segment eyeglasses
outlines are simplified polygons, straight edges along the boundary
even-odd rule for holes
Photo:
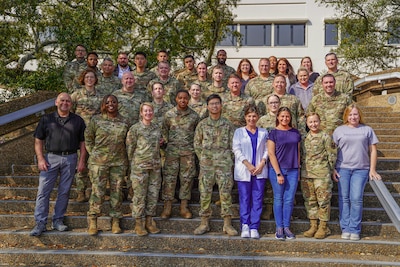
[[[217,106],[221,105],[221,102],[211,102],[213,103],[208,103],[209,106]]]
[[[279,102],[271,102],[267,104],[271,105],[277,105],[281,103]]]

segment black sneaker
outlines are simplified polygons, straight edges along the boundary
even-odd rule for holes
[[[290,239],[294,239],[296,238],[294,234],[292,233],[288,227],[285,227],[284,229],[284,233],[287,239],[292,240]]]
[[[30,233],[30,236],[39,236],[44,232],[47,230],[45,224],[41,222],[37,222],[35,226]]]
[[[278,241],[279,240],[284,241],[285,240],[285,236],[283,232],[283,228],[277,228],[276,230],[275,237]]]

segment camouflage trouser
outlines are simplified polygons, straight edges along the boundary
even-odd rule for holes
[[[78,192],[85,192],[86,189],[91,187],[91,182],[89,178],[89,172],[86,168],[85,170],[81,172],[77,172],[75,175],[75,179],[76,189]],[[78,150],[78,157],[80,157],[80,153]],[[86,160],[85,162],[87,162],[87,157]]]
[[[176,188],[177,178],[179,175],[180,180],[179,199],[184,200],[191,200],[191,192],[193,184],[193,181],[196,176],[195,159],[195,154],[188,155],[182,156],[170,154],[167,153],[164,167],[163,172],[163,187],[162,192],[164,200],[173,200]]]
[[[89,207],[88,216],[92,217],[95,216],[99,216],[101,212],[101,207],[104,201],[104,197],[108,180],[110,184],[110,206],[111,206],[109,214],[111,217],[120,218],[122,217],[122,185],[124,177],[126,172],[127,166],[116,166],[94,165],[91,164],[89,167],[89,173],[91,178],[92,184],[92,189],[91,196],[89,200]]]
[[[309,219],[318,219],[322,221],[329,221],[330,219],[331,201],[333,184],[331,179],[323,178],[301,178],[301,188],[304,200],[304,203],[307,211],[307,215]]]
[[[264,194],[263,204],[268,204],[272,205],[273,203],[273,192],[271,183],[268,178],[265,184]]]
[[[231,194],[234,182],[232,177],[232,173],[230,168],[225,170],[205,169],[207,170],[201,168],[199,176],[200,205],[199,215],[203,217],[209,217],[212,215],[212,211],[210,207],[213,189],[214,184],[217,183],[218,187],[221,204],[221,217],[229,216],[233,215],[231,208],[232,204],[232,198]]]
[[[131,172],[130,180],[131,178],[134,194],[132,200],[132,218],[141,218],[145,216],[150,216],[154,217],[156,214],[156,207],[159,193],[161,185],[161,169],[139,169],[133,168]]]

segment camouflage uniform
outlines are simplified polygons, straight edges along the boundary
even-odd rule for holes
[[[252,97],[248,96],[249,95],[242,94],[238,96],[234,96],[229,92],[228,92],[221,95],[223,105],[222,108],[222,116],[226,118],[234,125],[235,129],[245,126],[246,124],[244,112],[245,108],[250,105],[255,105],[255,102]]]
[[[161,182],[161,165],[159,145],[161,135],[160,128],[155,124],[145,125],[140,121],[131,127],[127,135],[126,142],[128,156],[131,166],[131,170],[130,177],[134,194],[132,200],[132,217],[137,218],[142,218],[146,216],[150,216],[154,217],[156,214],[156,208]]]
[[[209,115],[208,114],[207,106],[206,102],[202,101],[201,101],[197,103],[191,103],[191,101],[190,100],[188,106],[193,110],[199,115],[200,119],[204,118]]]
[[[351,74],[344,70],[339,69],[336,73],[330,73],[335,77],[336,83],[335,90],[343,93],[347,95],[351,98],[354,89],[354,85],[353,81],[351,77]],[[324,94],[324,91],[322,85],[322,80],[323,74],[317,78],[314,83],[313,92],[314,96],[318,94]]]
[[[164,119],[164,115],[166,112],[174,107],[173,105],[164,101],[163,102],[162,104],[157,104],[154,102],[152,102],[154,109],[154,117],[152,121],[153,122],[161,129],[163,124]],[[161,148],[160,146],[160,151],[162,167],[164,167],[165,159],[165,149],[163,145]]]
[[[122,183],[127,170],[128,162],[127,154],[125,144],[125,140],[128,129],[128,125],[120,114],[115,118],[109,118],[107,114],[98,114],[92,118],[85,132],[85,142],[88,153],[90,154],[88,163],[92,185],[92,193],[89,201],[90,207],[88,213],[88,217],[95,217],[100,216],[101,211],[101,207],[104,201],[104,196],[106,192],[107,181],[109,181],[110,187],[110,204],[111,208],[109,214],[111,217],[122,218]]]
[[[150,81],[157,78],[157,75],[153,72],[149,70],[144,70],[146,71],[139,73],[136,69],[132,71],[133,76],[134,74],[135,82],[135,88],[134,90],[136,94],[139,94],[142,99],[146,102],[150,102],[152,99],[151,95],[151,91],[152,90],[148,91],[147,87]]]
[[[311,219],[318,219],[321,221],[329,221],[330,217],[330,213],[332,190],[333,183],[331,177],[336,161],[336,155],[337,151],[333,142],[331,136],[322,131],[316,134],[308,133],[303,143],[302,156],[303,163],[301,170],[301,187],[302,191],[308,218]]]
[[[63,76],[64,83],[69,93],[73,92],[81,86],[77,80],[81,72],[87,69],[87,63],[84,59],[82,62],[75,60],[74,61],[68,62],[65,67],[64,69]]]
[[[92,92],[88,92],[85,87],[83,87],[71,94],[72,106],[72,111],[82,117],[86,125],[89,125],[92,117],[100,112],[100,108],[102,97],[96,89]],[[88,176],[88,171],[86,168],[84,171],[75,173],[75,178],[76,188],[78,192],[84,192],[86,188],[90,188],[90,180]]]
[[[211,79],[207,78],[207,80],[203,81],[201,81],[197,79],[193,81],[193,83],[197,83],[200,84],[201,88],[201,90],[202,92],[208,90],[208,88],[212,83]]]
[[[121,89],[114,92],[113,95],[117,97],[119,103],[118,108],[118,110],[122,117],[123,117],[128,121],[129,125],[130,126],[137,123],[139,121],[140,109],[140,105],[143,101],[143,99],[135,93],[126,92]]]
[[[184,200],[190,200],[193,181],[196,176],[195,159],[193,144],[193,140],[196,127],[199,121],[199,116],[196,112],[189,108],[184,111],[180,111],[175,107],[167,112],[165,115],[162,130],[162,134],[164,139],[167,144],[166,151],[166,158],[163,173],[163,190],[162,192],[164,200],[173,200],[176,186],[177,177],[179,174],[180,182],[179,199]]]
[[[148,91],[152,93],[152,85],[156,82],[163,84],[165,92],[164,98],[164,102],[165,101],[174,105],[175,107],[176,103],[175,100],[177,91],[183,88],[182,84],[176,79],[172,77],[169,77],[167,81],[163,81],[158,76],[157,78],[150,81],[147,87]]]
[[[232,74],[236,73],[236,70],[233,68],[225,64],[223,65],[218,64],[218,66],[221,66],[223,70],[224,75],[223,76],[223,84],[226,88],[228,82],[229,76]],[[208,69],[208,74],[211,76],[213,72],[213,70],[217,65],[213,66]]]
[[[184,86],[184,89],[188,90],[190,89],[190,85],[196,80],[197,80],[197,73],[195,69],[192,71],[190,71],[186,69],[185,69],[180,72],[176,74],[176,79],[180,81]]]
[[[122,85],[120,79],[116,76],[113,75],[109,77],[105,77],[102,75],[98,77],[98,82],[96,86],[96,90],[103,96],[110,94],[111,94],[115,91],[121,89]]]
[[[272,86],[274,78],[270,75],[267,79],[263,79],[261,76],[257,76],[249,81],[245,88],[245,94],[246,94],[252,97],[255,101],[260,100],[273,93],[273,91],[274,91]]]
[[[209,117],[200,122],[196,129],[194,141],[194,148],[200,163],[199,185],[200,197],[200,210],[199,215],[203,217],[209,217],[213,214],[210,207],[213,187],[217,182],[221,203],[221,217],[232,216],[232,200],[231,193],[234,182],[232,175],[233,159],[232,144],[234,128],[231,122],[222,116],[218,120],[214,120]]]
[[[302,136],[305,136],[306,134],[305,113],[300,100],[295,96],[287,93],[281,97],[280,98],[280,107],[286,107],[290,109],[292,118],[292,126],[297,129],[298,129]],[[265,97],[263,102],[266,104],[267,102],[267,98],[269,97]]]
[[[343,124],[343,114],[346,107],[352,103],[351,98],[347,95],[337,91],[331,96],[327,96],[324,92],[323,94],[319,94],[313,97],[307,109],[307,112],[315,112],[319,114],[321,123],[320,129],[331,135],[336,128],[337,127]]]
[[[224,93],[229,92],[229,89],[225,86],[217,87],[213,84],[210,84],[207,89],[203,90],[202,93],[202,97],[203,101],[206,101],[207,97],[211,95],[212,94],[219,94],[220,96]]]

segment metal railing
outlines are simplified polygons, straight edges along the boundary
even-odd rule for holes
[[[392,222],[395,226],[398,232],[400,232],[400,209],[397,203],[394,199],[393,197],[386,187],[383,181],[381,180],[371,180],[370,183],[371,186],[378,198],[383,207],[388,215]]]
[[[9,123],[26,117],[35,114],[43,114],[45,110],[55,105],[55,99],[57,98],[53,98],[43,102],[30,106],[14,112],[4,115],[0,117],[0,126],[4,125]]]

